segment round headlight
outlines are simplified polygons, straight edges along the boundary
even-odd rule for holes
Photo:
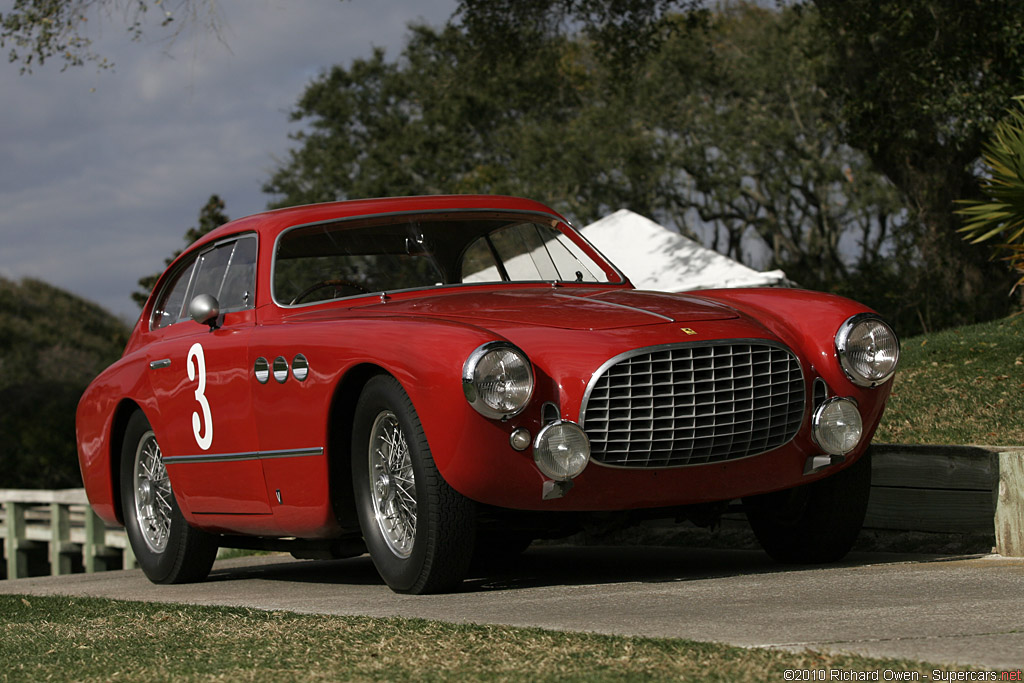
[[[541,472],[551,479],[558,481],[566,481],[579,475],[590,461],[590,446],[588,437],[579,425],[568,421],[557,421],[544,427],[536,438],[534,446],[534,460]]]
[[[835,341],[838,358],[843,369],[852,382],[860,386],[874,387],[890,379],[895,372],[899,357],[899,341],[891,328],[875,315],[867,313],[853,316],[844,323],[837,333]]]
[[[465,362],[463,372],[463,387],[465,396],[471,405],[484,416],[495,419],[509,418],[519,413],[526,407],[533,393],[534,381],[532,366],[524,352],[508,342],[490,342],[477,348]]]
[[[855,403],[848,398],[834,398],[825,402],[815,410],[812,420],[812,432],[814,440],[821,449],[831,455],[845,455],[854,449],[860,441],[863,431],[862,419]]]

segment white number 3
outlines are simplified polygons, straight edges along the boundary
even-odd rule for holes
[[[204,394],[206,386],[206,372],[204,352],[203,347],[197,342],[190,348],[187,358],[187,372],[189,380],[194,380],[198,377],[198,385],[194,392],[195,398],[202,410],[202,419],[197,412],[193,412],[192,417],[193,432],[198,445],[204,451],[209,449],[212,443],[213,433],[212,417],[209,403]],[[206,427],[205,434],[201,435],[201,426]]]

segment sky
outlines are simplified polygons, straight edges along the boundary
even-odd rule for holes
[[[155,23],[139,42],[129,40],[124,24],[114,20],[92,35],[96,51],[114,62],[114,69],[100,70],[90,64],[61,71],[59,61],[49,62],[29,75],[19,75],[18,64],[0,63],[0,274],[9,279],[38,278],[94,302],[130,323],[140,311],[130,297],[140,277],[163,270],[165,258],[184,246],[183,233],[198,222],[198,213],[212,193],[222,196],[231,219],[264,211],[270,198],[260,189],[292,144],[287,135],[300,128],[288,115],[307,85],[330,66],[369,56],[379,46],[393,59],[402,51],[410,21],[439,27],[453,14],[455,0],[217,0],[223,43],[210,33],[185,34],[168,46]],[[9,9],[14,0],[0,0],[0,14]]]

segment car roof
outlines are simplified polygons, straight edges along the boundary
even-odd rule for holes
[[[236,219],[217,228],[190,245],[189,250],[214,242],[229,235],[247,231],[275,234],[284,228],[346,218],[416,212],[453,210],[500,210],[521,211],[546,214],[564,220],[558,213],[540,202],[523,198],[497,195],[430,195],[350,200],[306,205],[273,210]]]

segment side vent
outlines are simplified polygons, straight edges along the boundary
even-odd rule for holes
[[[813,388],[813,403],[812,412],[817,409],[820,405],[826,401],[829,395],[829,388],[826,382],[820,378],[814,379]]]

